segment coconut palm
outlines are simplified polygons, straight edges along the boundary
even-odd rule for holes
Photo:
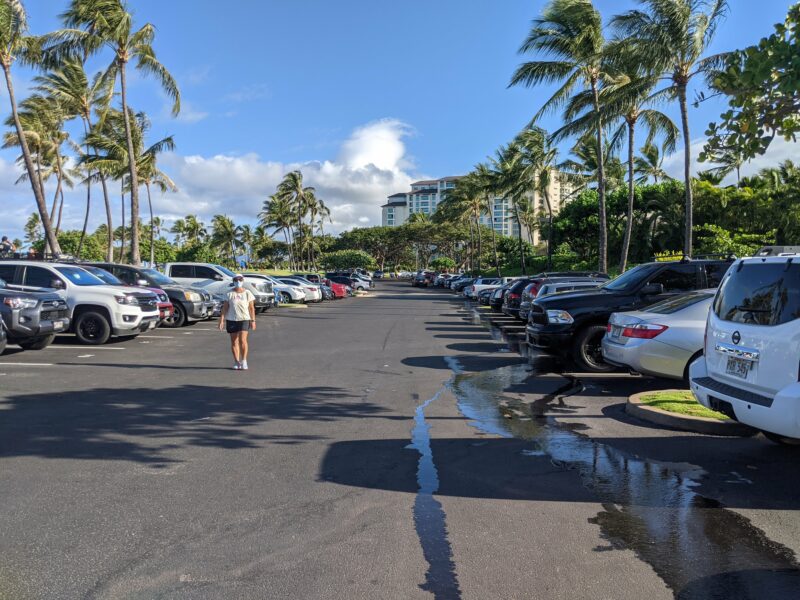
[[[502,186],[502,182],[496,173],[485,163],[479,163],[472,172],[484,202],[485,209],[489,216],[491,225],[494,265],[498,277],[501,276],[497,244],[494,211],[495,199]]]
[[[41,218],[37,212],[32,212],[24,227],[25,235],[25,243],[31,246],[41,240],[43,233],[42,234]]]
[[[74,118],[80,118],[86,137],[93,126],[92,117],[95,111],[105,112],[110,101],[112,89],[108,80],[104,80],[98,72],[90,81],[81,62],[73,59],[68,59],[45,74],[34,78],[35,90],[57,100],[67,120]],[[98,175],[101,182],[105,207],[108,239],[107,261],[113,260],[113,229],[111,207],[105,178],[102,173]],[[87,192],[85,217],[77,252],[79,258],[87,230],[91,203],[92,172],[88,172],[85,180]],[[84,153],[88,154],[90,150],[87,146]]]
[[[119,80],[121,105],[127,145],[130,186],[131,222],[137,224],[139,219],[139,178],[136,167],[136,158],[130,113],[128,107],[127,66],[129,62],[136,61],[136,68],[145,74],[155,76],[164,92],[172,99],[172,114],[177,115],[180,110],[180,93],[177,85],[171,74],[157,59],[152,46],[155,36],[155,27],[148,23],[134,31],[133,18],[124,0],[73,0],[62,18],[66,28],[52,35],[50,44],[47,49],[52,57],[67,56],[86,58],[105,47],[111,50],[113,58],[104,73],[104,78],[112,82]],[[134,265],[140,264],[139,234],[138,227],[133,226],[131,240],[131,259]]]
[[[294,217],[292,207],[288,198],[275,194],[264,201],[262,210],[259,214],[260,224],[266,228],[282,232],[286,242],[289,254],[290,268],[294,269],[295,262],[293,248],[290,237]]]
[[[301,171],[297,170],[286,174],[278,186],[276,195],[289,201],[293,208],[296,218],[296,227],[297,235],[294,241],[296,249],[295,256],[298,268],[302,268],[302,228],[303,220],[308,211],[309,198],[313,196],[315,191],[313,187],[304,187],[303,182],[303,176]]]
[[[634,160],[634,171],[637,176],[636,182],[640,184],[645,184],[652,176],[654,184],[662,180],[672,179],[663,168],[664,154],[664,148],[660,148],[656,145],[652,143],[647,143],[639,149],[640,154]]]
[[[692,256],[693,196],[691,181],[691,141],[688,118],[687,89],[691,80],[698,75],[705,76],[711,75],[724,59],[725,54],[703,57],[728,9],[727,0],[639,0],[647,10],[633,10],[613,18],[612,24],[622,37],[629,38],[638,59],[650,72],[670,77],[670,86],[656,93],[656,97],[666,97],[679,100],[684,146],[684,174],[685,192],[684,255]]]
[[[212,228],[211,241],[212,245],[229,254],[230,260],[235,263],[236,257],[236,248],[242,244],[241,238],[242,230],[241,226],[236,226],[232,219],[224,215],[215,215],[212,219]]]
[[[603,160],[603,121],[600,114],[600,86],[609,75],[605,70],[604,52],[606,43],[604,37],[601,17],[591,0],[552,0],[544,9],[540,18],[536,19],[519,52],[545,55],[544,59],[531,61],[520,65],[512,77],[511,85],[534,86],[544,82],[564,82],[534,117],[534,122],[543,114],[563,106],[577,87],[581,87],[591,92],[595,117],[595,127],[597,166],[597,182],[599,209],[599,270],[605,272],[607,268],[607,231],[605,167]]]
[[[526,274],[525,251],[522,236],[520,209],[520,204],[531,191],[525,176],[526,166],[524,160],[524,154],[517,140],[500,148],[496,153],[495,157],[491,159],[496,180],[497,191],[510,201],[514,212],[514,217],[518,225],[517,230],[518,246],[521,270],[523,275]]]
[[[43,188],[35,170],[31,153],[19,117],[11,71],[12,64],[16,61],[26,64],[37,64],[39,56],[40,39],[27,35],[27,15],[20,0],[0,0],[0,64],[3,70],[11,109],[11,116],[20,144],[24,164],[33,193],[48,246],[54,254],[60,254],[61,250],[47,209]]]

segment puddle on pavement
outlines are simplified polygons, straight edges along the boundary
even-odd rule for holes
[[[597,524],[610,545],[596,551],[628,548],[649,564],[674,592],[677,598],[800,598],[800,569],[793,551],[770,540],[746,518],[693,491],[705,473],[694,465],[661,463],[630,455],[576,433],[579,428],[554,422],[554,413],[575,411],[562,391],[531,404],[517,400],[503,391],[523,383],[532,375],[526,365],[521,364],[473,374],[456,373],[451,387],[461,412],[481,432],[529,440],[532,447],[523,453],[532,458],[545,455],[558,467],[578,470],[585,486],[597,494],[604,509],[591,521]]]

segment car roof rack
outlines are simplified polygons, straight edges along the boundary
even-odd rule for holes
[[[736,261],[738,257],[732,253],[712,253],[689,256],[682,253],[681,254],[667,255],[651,256],[651,262],[669,262],[672,260],[682,263],[686,263],[697,260],[722,260],[730,262]]]

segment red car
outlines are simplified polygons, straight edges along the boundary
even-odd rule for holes
[[[322,282],[331,288],[335,298],[345,298],[348,294],[347,287],[345,284],[332,281],[330,279],[326,279]]]

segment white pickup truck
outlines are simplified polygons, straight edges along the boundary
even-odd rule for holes
[[[156,327],[159,321],[158,298],[154,293],[146,290],[106,285],[102,280],[78,266],[69,264],[22,260],[3,260],[2,267],[10,272],[4,278],[11,288],[27,291],[56,291],[67,303],[70,321],[69,331],[73,332],[81,343],[92,345],[104,344],[111,336],[133,336]],[[15,273],[10,273],[12,267]]]

